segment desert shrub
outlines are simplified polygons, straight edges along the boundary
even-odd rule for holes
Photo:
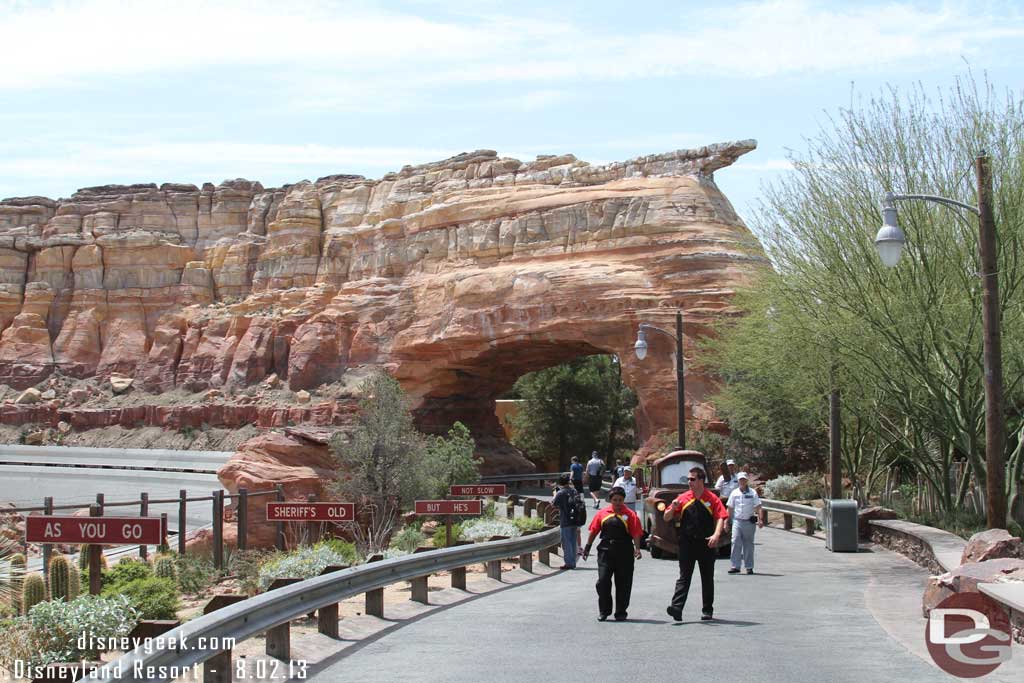
[[[522,532],[533,531],[541,531],[544,527],[544,520],[540,517],[532,517],[528,518],[524,517],[520,517],[510,521]]]
[[[446,535],[445,526],[442,524],[437,526],[432,537],[432,542],[433,546],[438,548],[446,546]],[[455,522],[452,526],[452,543],[463,540],[463,525]]]
[[[153,576],[152,567],[146,562],[126,557],[103,574],[104,595],[108,593],[109,588],[111,593],[116,593],[119,587],[138,579],[143,579]]]
[[[463,524],[462,537],[466,540],[477,542],[485,541],[494,536],[518,537],[522,535],[522,531],[511,521],[498,518],[491,519],[476,519]]]
[[[332,538],[320,542],[315,546],[326,548],[345,558],[345,561],[341,564],[354,565],[360,563],[362,559],[354,543],[340,539]]]
[[[396,549],[404,551],[409,554],[425,542],[425,535],[417,528],[410,526],[406,526],[399,532],[392,537],[389,549]]]
[[[350,557],[333,549],[326,544],[320,544],[316,546],[299,548],[291,552],[278,554],[272,557],[262,564],[259,569],[259,588],[265,591],[276,578],[292,578],[305,579],[317,576],[327,567],[332,565],[351,564]]]
[[[217,572],[212,562],[204,558],[186,554],[177,557],[177,578],[178,586],[184,594],[195,594],[201,592],[213,584],[218,578]]]
[[[258,549],[237,551],[232,557],[229,567],[230,572],[236,577],[240,590],[244,593],[251,596],[256,594],[260,591],[259,580],[259,573],[260,565],[265,562],[274,555],[274,551]]]
[[[407,556],[411,554],[409,551],[395,547],[391,547],[386,550],[382,553],[384,560]]]
[[[764,487],[765,498],[787,501],[813,499],[821,497],[821,490],[820,475],[812,473],[797,475],[782,475],[767,482]]]
[[[175,619],[180,605],[178,587],[172,579],[152,576],[133,580],[119,586],[118,593],[127,597],[142,619]]]

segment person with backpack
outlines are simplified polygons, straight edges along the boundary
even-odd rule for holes
[[[588,478],[589,490],[594,502],[594,509],[600,508],[600,494],[603,483],[603,476],[605,469],[605,463],[599,456],[597,451],[595,450],[587,464],[586,469],[586,473]]]
[[[580,527],[585,524],[586,516],[586,507],[580,495],[570,483],[570,476],[566,474],[561,474],[557,483],[559,487],[552,501],[553,506],[559,511],[559,522],[564,562],[560,569],[564,570],[575,569],[580,545],[581,536]],[[579,509],[582,508],[582,520],[579,519],[580,515]]]
[[[642,528],[639,518],[625,503],[625,491],[620,487],[613,487],[609,494],[610,505],[597,512],[591,520],[588,541],[583,552],[584,560],[588,559],[592,545],[598,534],[602,537],[598,549],[598,580],[596,586],[598,595],[599,621],[605,621],[613,612],[612,583],[615,587],[614,617],[617,622],[627,620],[627,612],[630,601],[635,560],[640,559],[641,555],[639,544]]]

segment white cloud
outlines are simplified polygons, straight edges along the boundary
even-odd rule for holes
[[[518,16],[499,15],[488,5],[444,19],[329,2],[284,3],[227,1],[215,3],[198,1],[117,3],[110,0],[81,0],[41,6],[15,2],[0,6],[0,89],[79,85],[119,76],[238,66],[263,68],[282,85],[341,107],[362,107],[404,99],[406,92],[466,85],[527,82],[545,84],[534,93],[557,93],[551,83],[631,79],[695,74],[752,77],[848,70],[894,70],[988,52],[996,41],[1024,38],[1024,25],[1019,10],[1001,7],[984,10],[968,4],[943,4],[933,8],[903,2],[826,4],[800,0],[767,0],[687,13],[683,8],[671,21],[660,15],[646,30],[632,30],[612,25],[597,31],[564,18],[558,20],[532,15],[528,7],[517,8]],[[642,7],[623,7],[623,11],[642,13]]]

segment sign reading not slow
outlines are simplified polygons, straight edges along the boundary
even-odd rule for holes
[[[480,500],[467,500],[463,501],[445,500],[424,500],[426,501],[415,501],[415,513],[418,515],[478,515],[482,514],[482,504]]]
[[[454,485],[450,486],[450,495],[455,496],[495,496],[507,494],[507,484],[475,484],[473,485]]]
[[[97,517],[41,516],[31,515],[26,518],[26,542],[35,543],[56,543],[117,545],[122,544],[159,545],[163,539],[162,519],[155,517]]]
[[[346,522],[355,520],[355,507],[353,503],[318,502],[267,502],[266,520],[274,522],[301,521]]]

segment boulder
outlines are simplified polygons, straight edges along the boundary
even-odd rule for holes
[[[898,519],[898,514],[893,510],[879,506],[869,506],[858,511],[858,531],[861,539],[871,539],[871,533],[870,522],[874,520],[883,520]]]
[[[300,390],[295,393],[295,399],[297,403],[302,404],[308,404],[311,400],[311,395],[308,391],[304,390]]]
[[[931,609],[954,593],[978,593],[978,583],[1024,582],[1024,560],[1007,558],[1003,558],[965,564],[950,572],[931,577],[926,586],[922,601],[923,616],[927,618]]]
[[[57,427],[58,432],[66,435],[72,431],[71,425],[67,422],[62,420],[58,422]]]
[[[56,399],[56,391],[51,388],[41,393],[40,398],[47,401]]]
[[[30,387],[22,392],[15,401],[16,404],[32,404],[37,403],[41,400],[42,394],[38,389]]]
[[[1003,558],[1020,559],[1024,560],[1024,543],[1021,538],[1012,536],[1006,529],[989,529],[973,535],[968,542],[963,553],[961,564],[965,564]]]
[[[133,385],[134,378],[115,373],[110,376],[109,381],[114,394],[123,394]]]
[[[30,432],[25,435],[24,444],[27,445],[40,445],[44,444],[46,437],[46,432],[42,430],[38,430]]]

